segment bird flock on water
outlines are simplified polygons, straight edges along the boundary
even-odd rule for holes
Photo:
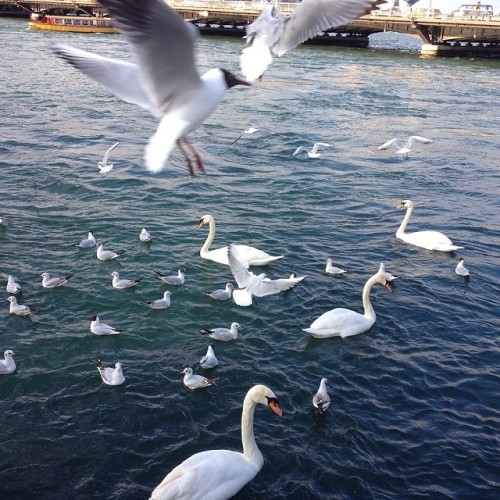
[[[302,0],[289,15],[284,15],[273,5],[266,8],[255,21],[246,27],[246,46],[240,57],[240,66],[245,79],[240,79],[227,70],[215,68],[200,76],[195,65],[194,48],[197,35],[195,27],[185,21],[162,0],[100,0],[127,41],[136,59],[135,63],[112,59],[59,43],[52,48],[60,57],[125,101],[146,109],[159,119],[158,128],[145,147],[144,160],[146,168],[153,172],[162,170],[174,149],[178,148],[185,160],[189,173],[204,172],[205,168],[200,154],[188,138],[189,134],[203,123],[221,103],[227,90],[238,85],[248,86],[262,77],[275,56],[280,57],[298,45],[327,29],[347,23],[368,12],[382,2],[378,0]],[[195,454],[171,471],[153,491],[151,498],[225,499],[233,496],[261,470],[264,461],[253,436],[253,416],[257,403],[267,406],[278,415],[282,415],[275,393],[265,385],[254,385],[244,398],[241,425],[243,453],[226,450],[213,450]],[[273,255],[253,247],[232,243],[214,250],[209,249],[215,235],[215,221],[212,215],[206,214],[199,219],[198,228],[209,225],[209,234],[200,251],[200,257],[229,267],[236,286],[231,281],[214,290],[199,290],[215,300],[232,300],[240,307],[254,306],[264,297],[293,289],[305,279],[306,275],[273,278],[252,272],[251,266],[267,266],[285,256]],[[364,314],[341,308],[329,310],[313,321],[305,331],[318,338],[339,337],[344,338],[368,331],[377,320],[370,298],[371,287],[380,284],[391,290],[395,278],[382,263],[374,274],[368,278],[362,292]],[[397,206],[407,212],[395,236],[406,243],[432,251],[453,252],[460,249],[445,235],[436,231],[405,232],[414,207],[413,200],[404,200]],[[36,310],[17,301],[23,287],[9,274],[6,287],[10,313],[17,316],[36,314]],[[120,386],[126,381],[120,361],[108,367],[99,357],[94,363],[103,383],[112,386]],[[201,334],[219,342],[236,341],[243,326],[234,321],[229,325],[200,330]],[[379,146],[378,151],[394,146],[397,155],[407,158],[414,145],[433,143],[432,139],[414,135],[404,144],[400,138],[394,138]],[[74,245],[84,249],[95,249],[98,260],[115,260],[122,254],[108,249],[90,231],[86,238]],[[182,370],[184,386],[192,390],[211,388],[218,379],[195,374],[189,365]],[[310,403],[317,413],[322,416],[332,403],[323,377]],[[104,323],[96,313],[90,319],[90,331],[96,335],[120,335],[123,330]],[[180,266],[175,275],[153,270],[164,285],[181,286],[186,282],[186,270]],[[123,277],[115,270],[111,275],[113,288],[121,290],[141,285],[142,277]],[[43,271],[41,286],[49,289],[67,285],[74,275],[53,276]],[[219,364],[212,341],[198,364],[203,370],[211,370]],[[7,349],[0,363],[0,376],[16,372],[13,350]],[[305,146],[298,146],[292,156],[305,152],[309,158],[320,158],[320,149],[332,148],[331,144],[317,141],[309,151]],[[158,310],[170,308],[172,291],[166,290],[162,297],[145,303],[145,307]],[[120,143],[116,142],[108,148],[98,166],[100,174],[110,174],[114,167],[108,158]],[[252,124],[233,141],[232,146],[244,136],[260,132],[283,135],[260,124]],[[335,266],[329,257],[324,272],[331,275],[342,276],[348,272]],[[468,278],[469,273],[461,257],[455,270],[458,275]],[[154,236],[143,226],[138,239],[149,244]],[[5,221],[0,216],[0,227],[5,227]]]

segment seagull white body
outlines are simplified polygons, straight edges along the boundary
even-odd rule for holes
[[[299,146],[292,155],[295,156],[303,152],[307,152],[308,157],[311,158],[317,158],[321,156],[322,155],[318,151],[320,147],[332,147],[332,145],[327,143],[317,142],[315,142],[311,150],[306,150],[303,146]]]
[[[326,411],[330,405],[330,397],[328,394],[326,386],[328,379],[322,377],[319,388],[317,392],[313,397],[312,402],[313,406],[317,409],[320,414]]]
[[[200,257],[209,260],[225,265],[229,265],[228,259],[227,246],[211,250],[209,250],[215,236],[215,232],[216,228],[213,216],[209,214],[204,214],[199,220],[198,229],[200,229],[207,224],[209,225],[209,233],[205,242],[200,251]],[[275,260],[283,258],[283,255],[277,256],[271,256],[266,252],[254,247],[246,245],[235,245],[239,254],[241,255],[250,266],[263,266],[268,264]]]
[[[238,330],[244,329],[238,322],[233,322],[229,328],[216,328],[207,330],[205,329],[200,331],[201,334],[206,335],[214,339],[222,341],[226,341],[236,340],[238,336]]]
[[[201,358],[199,363],[202,368],[206,368],[207,369],[216,367],[218,365],[218,361],[216,357],[212,346],[210,344],[207,349],[207,351],[206,355]]]
[[[160,272],[156,271],[154,271],[164,283],[174,285],[180,285],[184,284],[185,280],[185,269],[181,268],[179,269],[178,270],[177,275],[166,275]]]
[[[162,299],[158,299],[150,302],[145,303],[153,309],[165,309],[170,307],[171,303],[171,292],[169,291],[165,291]]]
[[[140,241],[145,242],[150,242],[152,239],[150,232],[146,229],[148,228],[143,227],[139,236]]]
[[[93,232],[89,232],[87,238],[82,240],[81,242],[75,245],[76,246],[87,248],[96,246],[96,240],[93,234]]]
[[[201,76],[197,72],[194,60],[194,45],[197,29],[183,21],[181,17],[162,0],[102,0],[102,4],[127,40],[138,64],[107,58],[62,44],[55,45],[55,52],[75,67],[125,101],[138,105],[148,110],[160,120],[157,131],[149,141],[145,151],[145,164],[150,171],[157,172],[162,169],[176,145],[186,158],[190,172],[194,173],[185,148],[195,156],[197,169],[203,170],[200,156],[187,140],[188,134],[200,126],[220,104],[227,90],[233,86],[248,83],[237,79],[229,72],[219,69],[211,69]]]
[[[371,10],[378,0],[302,0],[289,16],[282,15],[275,6],[268,6],[255,21],[246,27],[246,39],[249,46],[243,50],[240,59],[241,72],[249,82],[260,78],[272,61],[272,55],[280,56],[307,40],[330,28],[348,23]]]
[[[113,279],[112,280],[112,286],[117,289],[122,289],[129,288],[136,285],[143,278],[133,279],[120,279],[119,273],[115,270],[111,275]]]
[[[420,136],[414,136],[409,137],[406,143],[402,142],[401,138],[397,137],[390,140],[378,147],[378,151],[387,149],[392,146],[393,146],[397,149],[396,154],[401,156],[406,159],[412,150],[412,146],[416,143],[433,143],[433,140]]]
[[[125,382],[125,378],[122,371],[122,366],[120,362],[115,363],[113,368],[105,366],[99,358],[95,363],[102,380],[106,385],[116,386],[121,385]]]
[[[6,291],[11,294],[17,294],[21,292],[22,290],[22,286],[17,283],[12,275],[9,275],[8,278],[6,287]]]
[[[401,209],[406,209],[407,211],[403,220],[399,228],[396,233],[397,238],[410,244],[416,246],[429,250],[448,252],[452,252],[464,248],[453,244],[453,243],[447,236],[440,232],[436,231],[421,231],[410,233],[404,233],[413,211],[414,203],[412,200],[404,200],[398,204],[396,208]]]
[[[233,286],[231,283],[227,283],[224,289],[219,289],[212,291],[204,291],[205,294],[217,300],[228,300],[231,298],[233,291]]]
[[[183,380],[184,385],[190,389],[194,390],[195,389],[199,389],[211,386],[211,385],[215,385],[216,381],[215,379],[209,379],[203,376],[199,375],[194,375],[192,368],[188,367],[183,370],[184,375]]]
[[[470,275],[469,271],[464,265],[464,259],[462,258],[460,258],[455,270],[456,274],[460,275],[461,276],[468,276]]]
[[[118,334],[123,330],[119,330],[107,324],[100,322],[99,316],[96,315],[91,318],[91,322],[90,327],[91,332],[97,335],[114,335]]]
[[[248,269],[248,266],[241,258],[233,244],[229,244],[228,249],[228,258],[231,271],[238,285],[239,289],[233,291],[233,299],[236,304],[242,306],[248,306],[252,304],[254,297],[261,297],[279,293],[293,288],[303,280],[307,276],[285,278],[273,280],[267,278],[265,274],[256,275]]]
[[[346,273],[346,271],[333,265],[333,262],[331,258],[327,258],[325,272],[329,274],[341,274]]]
[[[13,373],[16,369],[16,365],[14,360],[13,357],[15,354],[12,350],[6,350],[4,353],[4,359],[0,361],[0,375],[3,375]]]
[[[31,314],[32,312],[31,308],[29,306],[18,304],[17,300],[15,296],[11,295],[6,299],[10,302],[9,313],[12,314],[19,316],[22,316]]]
[[[51,277],[49,273],[45,272],[41,274],[42,280],[42,286],[45,288],[53,288],[58,287],[66,283],[73,275],[73,274],[63,277]]]
[[[116,148],[119,143],[120,142],[117,142],[111,146],[105,153],[102,160],[98,162],[98,167],[100,171],[100,174],[106,174],[110,172],[113,168],[113,164],[112,163],[108,163],[109,156],[112,151]]]
[[[116,259],[120,254],[117,253],[109,250],[105,250],[103,245],[104,244],[100,243],[97,246],[97,252],[96,254],[98,259],[104,261]]]

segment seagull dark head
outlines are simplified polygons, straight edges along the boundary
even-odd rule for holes
[[[220,69],[223,73],[226,84],[228,89],[229,89],[237,85],[243,85],[250,86],[252,85],[248,82],[244,80],[238,79],[235,75],[228,71],[224,69]]]

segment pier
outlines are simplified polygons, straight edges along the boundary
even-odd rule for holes
[[[421,51],[423,55],[438,56],[489,57],[500,58],[500,16],[493,16],[486,18],[456,18],[443,15],[432,17],[391,15],[387,12],[374,10],[370,15],[366,15],[347,25],[336,27],[321,34],[308,42],[313,44],[365,47],[369,47],[369,35],[382,32],[394,32],[419,37],[423,43]],[[243,36],[245,26],[257,18],[261,11],[270,4],[264,1],[220,0],[168,0],[167,3],[181,15],[184,19],[197,25],[202,33],[225,36]],[[28,13],[32,12],[55,11],[59,13],[79,13],[83,15],[101,15],[105,12],[97,0],[57,0],[53,1],[41,0],[18,1],[12,0],[0,0],[0,15],[2,7],[21,9]],[[296,3],[280,2],[276,3],[283,13],[289,13],[296,7]]]

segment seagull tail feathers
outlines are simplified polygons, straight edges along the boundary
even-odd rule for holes
[[[257,80],[266,70],[273,60],[269,47],[260,38],[255,38],[252,44],[244,49],[243,50],[240,56],[240,67],[245,79],[251,82]]]
[[[245,290],[241,290],[234,290],[233,293],[233,299],[236,304],[240,306],[246,307],[252,305],[253,303],[253,299],[251,294]]]
[[[183,134],[186,124],[173,123],[172,118],[167,114],[160,122],[157,131],[150,139],[145,149],[144,156],[146,168],[153,173],[157,173],[162,170],[170,155],[175,146],[176,142]]]

